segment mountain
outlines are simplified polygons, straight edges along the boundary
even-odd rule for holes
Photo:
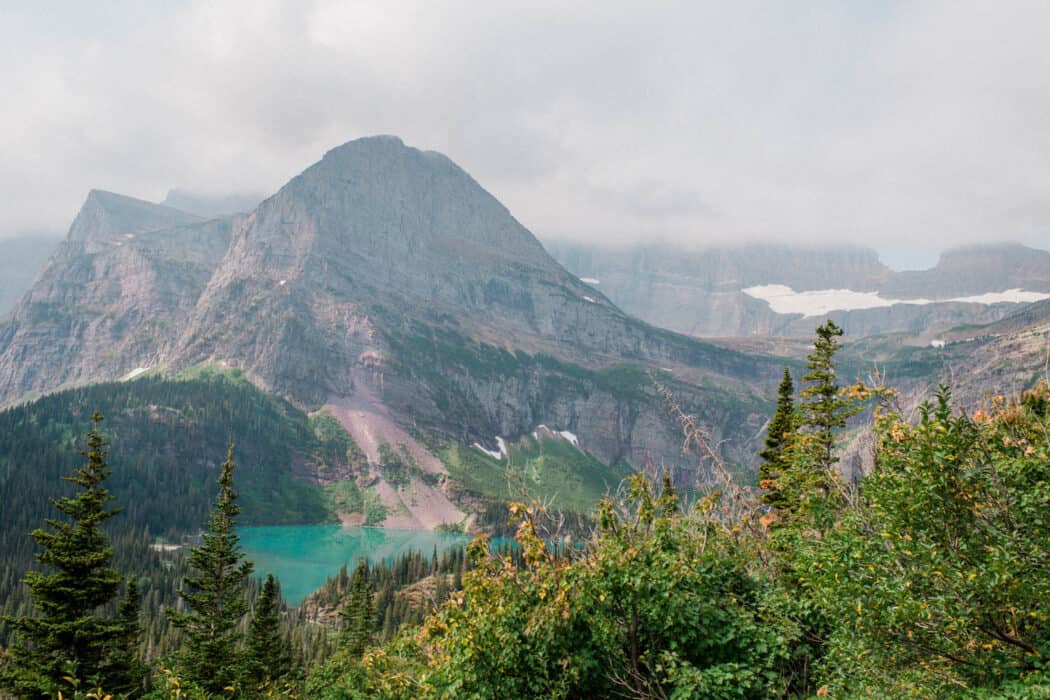
[[[59,241],[57,237],[47,234],[23,235],[0,240],[0,319],[4,318],[14,307],[25,292],[29,290],[37,274],[43,266]]]
[[[681,467],[684,482],[697,476],[695,461],[681,454],[681,431],[656,384],[668,387],[686,410],[696,413],[728,460],[746,464],[752,460],[781,362],[727,350],[648,325],[627,315],[601,293],[562,268],[504,206],[444,155],[410,148],[394,137],[373,137],[337,147],[246,215],[207,220],[161,205],[94,191],[40,278],[0,332],[0,403],[66,386],[211,364],[240,369],[254,384],[288,398],[307,411],[325,408],[345,426],[369,465],[358,477],[391,511],[387,525],[430,526],[463,518],[463,503],[445,458],[456,445],[476,445],[475,456],[493,453],[497,465],[511,461],[506,445],[535,433],[538,446],[548,439],[565,440],[604,463]],[[395,480],[388,472],[396,461],[412,478]]]
[[[948,250],[931,270],[896,272],[884,267],[873,250],[847,247],[799,247],[771,244],[755,244],[690,251],[663,245],[647,245],[626,249],[613,249],[581,244],[550,243],[547,248],[571,271],[604,291],[622,309],[656,325],[697,336],[810,335],[819,322],[830,316],[854,338],[902,331],[934,338],[939,331],[959,324],[992,322],[1016,310],[1019,304],[1050,297],[1050,253],[1012,243]]]

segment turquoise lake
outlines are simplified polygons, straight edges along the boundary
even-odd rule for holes
[[[254,575],[262,578],[269,572],[279,579],[283,595],[289,605],[298,605],[346,563],[351,569],[362,555],[373,562],[388,560],[406,551],[417,550],[429,556],[437,548],[438,554],[453,546],[470,542],[469,536],[428,531],[385,529],[366,527],[345,527],[337,525],[306,525],[302,526],[262,526],[238,529],[240,541],[248,560],[254,561]]]

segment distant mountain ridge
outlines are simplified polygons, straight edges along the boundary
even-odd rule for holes
[[[817,324],[804,313],[779,313],[762,295],[770,292],[799,294],[795,306],[843,304],[830,312],[814,311],[810,315],[834,318],[853,337],[899,332],[931,334],[958,324],[991,322],[1018,309],[1017,303],[957,302],[952,299],[1016,290],[1050,295],[1050,252],[1013,244],[977,246],[946,251],[931,270],[896,272],[883,265],[874,250],[839,246],[806,247],[775,244],[755,244],[691,251],[663,245],[645,245],[624,249],[609,249],[593,245],[552,242],[546,244],[552,255],[576,275],[589,279],[621,308],[653,324],[698,336],[809,335]],[[921,299],[935,303],[911,304],[881,304],[878,300],[902,300]],[[836,296],[834,291],[853,292]]]

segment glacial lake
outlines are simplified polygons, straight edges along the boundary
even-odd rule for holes
[[[415,550],[430,556],[436,547],[438,554],[455,545],[464,545],[471,540],[469,536],[428,531],[387,529],[368,527],[346,527],[338,525],[304,525],[300,526],[261,526],[238,529],[240,541],[248,560],[254,562],[254,576],[264,578],[269,572],[279,579],[283,595],[289,605],[297,606],[311,593],[323,585],[327,578],[337,574],[344,563],[351,570],[362,555],[372,562],[389,560],[406,551]]]

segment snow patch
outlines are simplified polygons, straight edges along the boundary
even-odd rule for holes
[[[1017,288],[998,292],[993,292],[977,295],[952,299],[949,301],[985,304],[1010,303],[1030,303],[1044,300],[1050,298],[1050,294],[1035,292],[1028,292]]]
[[[288,280],[283,279],[278,282],[279,287],[280,286],[282,286],[286,285],[287,281]]]
[[[579,448],[579,443],[577,435],[569,431],[564,430],[560,431],[553,430],[541,423],[532,434],[534,439],[539,440],[544,437],[549,438],[559,437],[569,442],[575,447]]]
[[[129,239],[129,240],[134,238],[135,236],[135,234],[130,233],[126,233],[125,235],[124,233],[124,238]]]
[[[846,289],[831,289],[797,292],[787,285],[771,284],[748,287],[742,290],[747,295],[766,302],[774,312],[784,314],[800,314],[804,317],[822,316],[832,311],[846,311],[888,307],[899,304],[924,305],[947,302],[984,304],[1011,303],[1029,303],[1050,298],[1050,294],[1025,291],[1019,288],[977,295],[933,300],[924,298],[906,299],[883,298],[876,292],[862,292]]]
[[[558,434],[573,445],[575,447],[579,447],[579,442],[577,436],[573,433],[569,431],[559,431]]]
[[[498,446],[498,451],[488,449],[476,442],[472,444],[474,447],[488,455],[494,459],[499,460],[506,458],[509,454],[509,450],[506,441],[501,437],[497,436],[495,439]]]
[[[122,381],[128,381],[133,379],[139,376],[148,371],[149,367],[137,367],[122,378]]]
[[[597,303],[595,299],[589,296],[583,296],[582,298],[586,301],[592,303]]]
[[[580,281],[586,284],[591,285],[600,285],[600,280],[593,278],[582,277],[584,278],[580,278]]]

